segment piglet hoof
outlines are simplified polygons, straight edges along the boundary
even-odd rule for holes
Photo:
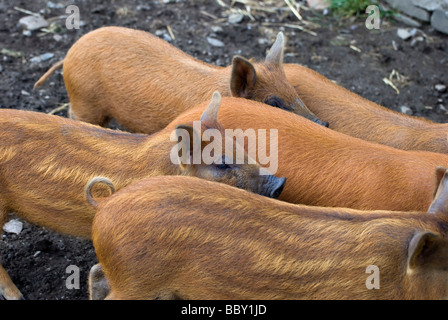
[[[16,289],[14,290],[10,290],[6,289],[4,290],[0,290],[0,300],[26,300],[21,293],[21,292]]]

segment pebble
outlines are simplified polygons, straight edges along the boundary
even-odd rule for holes
[[[398,11],[400,11],[406,15],[416,18],[421,21],[429,21],[429,13],[425,10],[421,8],[414,6],[414,5],[411,0],[386,0],[392,7]]]
[[[223,32],[223,28],[219,26],[212,26],[211,29],[214,33],[218,33]]]
[[[14,233],[18,235],[23,229],[23,223],[17,219],[13,219],[9,221],[3,226],[3,231],[7,232],[8,233]]]
[[[398,37],[399,37],[404,40],[407,40],[412,37],[412,34],[408,29],[400,28],[397,31],[397,33]]]
[[[223,47],[226,45],[223,42],[217,39],[211,38],[212,37],[207,37],[207,39],[208,43],[212,45],[212,46],[219,47]]]
[[[158,30],[156,30],[154,34],[159,37],[160,37],[164,40],[168,42],[171,42],[172,40],[171,36],[169,35],[167,31],[160,29]]]
[[[436,91],[441,92],[441,93],[446,91],[446,87],[447,88],[445,85],[441,84],[436,84],[434,87]]]
[[[37,30],[48,26],[49,24],[42,16],[38,15],[29,15],[31,16],[26,16],[20,19],[18,24],[23,28],[23,29],[31,31]]]
[[[444,8],[446,8],[448,5],[448,1],[444,0],[412,0],[412,3],[416,6],[424,9],[428,11],[441,10]]]
[[[231,13],[228,18],[228,22],[233,24],[237,24],[243,21],[244,15],[239,13]]]
[[[408,115],[412,115],[413,113],[413,112],[409,107],[405,106],[401,106],[400,108],[400,112]]]
[[[257,40],[258,44],[263,45],[269,44],[270,43],[269,39],[265,38],[260,38]]]
[[[413,27],[421,27],[422,25],[420,22],[405,15],[398,13],[394,15],[394,19],[407,25]]]
[[[3,70],[3,68],[1,64],[0,67],[0,74]]]
[[[410,46],[413,47],[419,42],[425,41],[423,40],[425,39],[421,36],[414,38],[411,40]]]
[[[308,0],[306,1],[309,7],[315,10],[322,10],[326,9],[330,7],[330,2],[325,0]]]
[[[396,51],[400,48],[399,47],[395,41],[396,40],[392,40],[392,46],[395,51]]]
[[[136,8],[137,11],[150,11],[151,9],[151,7],[147,5],[138,5]]]
[[[44,54],[31,58],[30,61],[32,63],[39,63],[50,59],[54,57],[54,54],[52,53],[44,53]]]
[[[431,18],[431,24],[436,30],[446,34],[448,34],[448,10],[435,10],[432,15]]]
[[[48,1],[47,3],[47,7],[51,9],[60,9],[65,8],[65,5],[61,3],[55,3],[51,1]]]

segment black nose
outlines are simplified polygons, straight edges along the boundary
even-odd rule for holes
[[[328,122],[324,122],[317,118],[316,117],[313,121],[316,123],[321,125],[325,127],[329,127],[329,123]]]
[[[285,177],[277,179],[279,180],[275,186],[272,190],[270,194],[270,197],[273,198],[278,198],[282,192],[284,188],[286,182],[286,178]]]

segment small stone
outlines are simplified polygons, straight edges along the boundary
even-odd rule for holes
[[[433,11],[437,10],[448,9],[448,1],[444,0],[412,0],[412,2],[415,6],[420,7],[428,11]]]
[[[167,29],[157,29],[154,34],[159,37],[168,42],[171,42],[173,40],[166,30]]]
[[[32,63],[39,63],[50,59],[54,57],[54,54],[52,53],[44,53],[44,54],[31,58],[30,61]]]
[[[48,1],[47,3],[47,7],[51,9],[61,9],[65,7],[64,4],[60,3],[55,3],[51,1]]]
[[[62,36],[58,34],[54,34],[53,37],[54,40],[58,42],[62,40],[64,38]]]
[[[166,42],[171,42],[172,40],[171,36],[167,33],[164,33],[162,36],[163,40],[168,41]]]
[[[137,11],[150,11],[151,9],[151,7],[147,5],[138,5],[136,8]]]
[[[233,13],[229,15],[228,20],[229,23],[236,24],[240,23],[243,20],[244,16],[245,15],[238,13]]]
[[[430,15],[429,17],[429,13],[425,10],[416,6],[409,0],[386,0],[392,7],[402,12],[407,15],[419,19],[417,20],[425,21],[429,21]]]
[[[442,93],[446,91],[447,87],[445,85],[441,84],[436,84],[434,87],[436,91],[440,92]]]
[[[1,64],[0,67],[0,74],[3,70],[3,68]]]
[[[49,24],[42,16],[38,15],[32,15],[21,18],[19,21],[19,24],[23,29],[32,31],[40,29],[48,26]]]
[[[406,41],[407,40],[412,37],[412,36],[411,32],[407,29],[401,28],[400,27],[397,31],[398,38],[399,36],[401,39]]]
[[[410,30],[410,33],[412,37],[416,36],[417,34],[417,33],[421,32],[420,33],[422,32],[418,29],[416,28],[412,28],[414,29]]]
[[[405,15],[400,13],[396,13],[393,18],[396,20],[405,24],[412,27],[420,27],[422,26],[420,22]]]
[[[395,41],[396,40],[392,40],[392,46],[395,51],[396,51],[400,48],[399,47]]]
[[[212,45],[212,46],[219,47],[223,47],[226,45],[223,42],[217,39],[211,38],[212,37],[207,37],[207,39],[208,43]]]
[[[29,30],[23,30],[22,34],[27,37],[28,37],[32,36],[32,32]]]
[[[21,95],[26,96],[30,96],[30,93],[24,90],[21,90]]]
[[[270,42],[270,40],[266,38],[260,38],[257,40],[258,44],[263,45],[269,44]]]
[[[307,0],[307,3],[310,8],[317,10],[322,10],[326,9],[330,7],[330,1],[322,0]]]
[[[431,26],[438,31],[443,33],[448,34],[448,11],[439,10],[435,10],[432,15],[431,18]]]
[[[214,33],[218,33],[223,32],[223,28],[219,26],[212,26],[211,29]]]
[[[421,42],[424,41],[424,38],[420,36],[419,37],[413,38],[410,44],[411,47],[414,47],[415,46],[417,42]]]
[[[9,221],[3,226],[3,231],[10,233],[14,233],[18,235],[23,229],[23,223],[17,219],[13,219]]]
[[[408,115],[412,115],[413,113],[413,112],[409,107],[405,106],[401,106],[400,108],[400,112]]]

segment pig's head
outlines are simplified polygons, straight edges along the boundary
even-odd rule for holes
[[[204,179],[223,183],[276,199],[283,190],[285,184],[286,178],[279,178],[271,174],[252,159],[251,160],[247,154],[241,146],[235,145],[229,152],[226,146],[226,136],[225,131],[221,126],[217,120],[218,112],[221,102],[221,97],[219,93],[215,92],[210,103],[203,113],[200,120],[200,124],[186,125],[177,125],[175,132],[176,138],[178,142],[178,149],[176,153],[177,158],[177,162],[183,175],[195,176]],[[238,158],[239,161],[234,161],[238,149],[243,156]]]
[[[434,198],[428,210],[428,214],[432,215],[436,223],[434,230],[422,230],[415,232],[410,239],[408,247],[407,271],[406,274],[411,292],[416,292],[428,299],[448,299],[448,241],[447,237],[448,229],[448,173],[446,169],[439,167],[436,171],[436,184]]]
[[[318,124],[328,127],[328,122],[321,121],[315,114],[310,111],[300,98],[292,85],[288,82],[283,69],[284,36],[280,31],[275,42],[271,48],[264,62],[254,63],[240,56],[233,57],[230,87],[232,96],[244,98],[262,102],[268,105],[288,111],[304,117]]]

